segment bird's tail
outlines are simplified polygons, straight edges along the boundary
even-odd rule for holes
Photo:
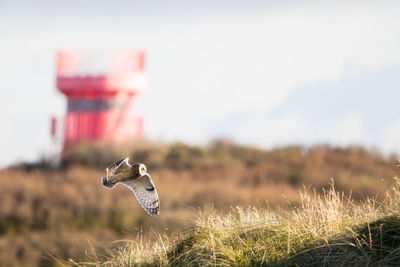
[[[113,189],[115,185],[116,184],[113,184],[109,182],[108,181],[106,178],[107,177],[103,177],[101,178],[102,184],[103,186],[109,189]]]

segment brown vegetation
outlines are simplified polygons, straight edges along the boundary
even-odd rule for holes
[[[301,193],[301,206],[279,211],[256,207],[246,208],[237,207],[227,214],[221,214],[215,210],[199,214],[194,221],[193,229],[171,237],[159,235],[155,237],[122,243],[118,249],[113,249],[109,257],[103,260],[95,259],[78,263],[77,266],[210,266],[400,266],[400,183],[397,178],[395,185],[387,191],[385,198],[381,200],[367,198],[362,201],[356,201],[335,190],[334,186],[320,194],[313,190],[306,190]]]
[[[358,147],[339,148],[326,146],[316,146],[309,148],[297,146],[279,148],[265,151],[257,148],[239,146],[225,142],[216,142],[208,147],[189,146],[184,144],[139,144],[112,149],[97,148],[87,144],[83,144],[66,154],[59,169],[44,168],[45,164],[27,164],[5,169],[0,171],[0,263],[5,265],[24,264],[51,264],[51,255],[61,259],[72,257],[77,260],[91,250],[90,245],[96,248],[117,239],[134,239],[138,233],[149,233],[151,229],[161,232],[171,233],[191,226],[193,216],[198,213],[198,208],[210,205],[219,210],[227,211],[233,206],[239,205],[278,206],[296,205],[300,203],[299,191],[305,186],[311,185],[319,191],[329,186],[332,177],[338,191],[352,192],[353,197],[360,199],[369,196],[382,198],[396,173],[394,157],[385,157],[377,152]],[[140,208],[129,189],[118,185],[112,192],[100,186],[100,177],[104,175],[104,167],[117,160],[131,155],[131,161],[142,162],[146,164],[159,193],[161,202],[161,215],[157,218],[150,217]]]

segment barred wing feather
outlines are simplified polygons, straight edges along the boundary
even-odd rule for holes
[[[146,174],[136,179],[122,182],[123,184],[131,189],[140,204],[149,215],[155,216],[159,214],[160,208],[160,204],[157,192],[149,174]]]

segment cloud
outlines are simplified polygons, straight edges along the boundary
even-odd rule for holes
[[[333,9],[318,8],[284,9],[265,14],[257,13],[246,16],[214,18],[193,24],[181,25],[177,31],[168,31],[170,38],[166,38],[164,44],[168,49],[177,44],[180,49],[172,53],[160,50],[165,55],[159,54],[154,58],[153,75],[158,78],[152,81],[152,89],[148,92],[154,102],[160,93],[175,104],[173,108],[183,110],[187,113],[194,114],[200,112],[211,117],[224,117],[240,109],[259,108],[267,109],[279,106],[295,88],[324,81],[334,82],[340,80],[345,70],[350,66],[366,71],[377,70],[400,63],[400,52],[397,48],[400,41],[399,34],[400,19],[397,15],[400,9],[370,7],[360,5]],[[164,96],[157,103],[163,106]]]
[[[382,130],[382,134],[379,139],[379,143],[381,144],[381,148],[386,152],[391,153],[397,152],[398,154],[400,150],[400,117],[399,117],[393,121],[389,126],[383,129]]]
[[[293,113],[288,113],[274,118],[268,117],[263,118],[261,117],[254,117],[244,120],[237,124],[233,132],[233,138],[240,142],[255,145],[260,145],[264,147],[270,147],[290,143],[299,143],[305,141],[307,134],[307,123],[304,119]]]
[[[322,125],[319,140],[320,138],[320,142],[327,142],[340,145],[346,145],[357,144],[361,143],[364,138],[365,132],[364,122],[359,115],[355,114],[349,114],[346,116],[337,118],[333,120],[327,122]],[[318,127],[313,126],[309,133],[312,136],[314,130],[318,131]],[[312,140],[308,140],[308,142],[312,142]]]
[[[349,68],[361,73],[377,72],[400,64],[400,5],[379,5],[372,3],[347,4],[342,2],[327,6],[313,3],[299,4],[294,8],[287,5],[257,5],[257,9],[249,7],[229,9],[219,6],[219,12],[210,12],[215,7],[208,1],[208,5],[202,9],[190,8],[185,15],[176,11],[163,16],[159,9],[155,15],[147,5],[145,15],[141,15],[140,5],[131,9],[132,13],[125,10],[119,15],[117,7],[113,6],[113,12],[97,16],[92,12],[89,19],[84,15],[68,16],[74,12],[55,11],[50,18],[39,9],[24,8],[21,13],[5,12],[0,20],[2,36],[1,65],[2,85],[8,92],[7,99],[0,100],[1,107],[9,112],[0,118],[1,125],[7,125],[12,133],[6,135],[0,133],[0,137],[13,144],[13,157],[0,157],[0,165],[43,149],[43,143],[32,139],[23,146],[18,144],[17,134],[20,128],[16,127],[14,121],[28,126],[27,131],[41,140],[48,138],[46,126],[51,113],[61,113],[64,107],[54,88],[54,52],[62,47],[113,49],[135,47],[145,48],[148,52],[148,67],[150,79],[150,88],[138,101],[137,110],[146,116],[146,135],[152,138],[181,139],[190,142],[204,142],[218,134],[229,134],[244,142],[252,142],[266,145],[285,142],[319,141],[318,137],[341,143],[351,142],[364,135],[372,136],[370,143],[380,142],[374,135],[374,131],[366,131],[364,114],[346,113],[326,122],[333,126],[318,136],[307,128],[316,130],[319,126],[307,116],[291,111],[273,115],[268,115],[283,105],[286,99],[299,89],[322,83],[328,84],[340,81]],[[253,117],[245,120],[234,120],[229,118],[253,112]],[[35,121],[41,128],[31,125],[28,121]],[[312,98],[306,88],[303,93]],[[350,132],[345,131],[346,126],[351,128]]]
[[[335,97],[336,111],[332,110],[325,126],[303,115],[297,115],[292,112],[266,119],[253,114],[245,120],[233,121],[232,116],[254,110],[263,114],[268,114],[283,106],[286,99],[295,92],[301,92],[305,98],[316,98],[308,88],[317,85],[337,84],[347,75],[361,76],[388,69],[400,63],[399,37],[400,29],[399,7],[375,6],[358,4],[329,8],[292,8],[275,10],[267,13],[255,12],[248,16],[213,18],[209,20],[183,26],[178,33],[168,32],[179,42],[181,49],[178,54],[174,54],[174,68],[167,67],[172,58],[166,60],[153,70],[161,75],[162,79],[152,81],[153,87],[147,94],[161,110],[182,111],[174,119],[182,121],[182,127],[189,118],[197,118],[202,116],[204,120],[221,122],[225,130],[206,130],[204,135],[213,136],[217,132],[227,135],[235,135],[238,140],[266,145],[274,143],[291,142],[319,142],[323,141],[342,144],[354,142],[363,142],[370,133],[366,132],[363,120],[364,114],[358,114],[352,111],[334,116],[335,112],[342,113],[342,102],[348,102],[346,90],[356,90],[362,94],[350,99],[356,107],[362,102],[377,100],[363,98],[363,88],[336,88],[337,92],[343,98]],[[145,113],[152,113],[155,121],[163,119],[157,117],[158,109],[149,111]],[[169,132],[154,127],[148,132],[163,132],[166,136]],[[307,132],[302,125],[307,124],[312,130]],[[368,90],[379,90],[377,83]],[[320,105],[332,106],[332,103],[320,103]],[[238,130],[237,128],[250,129],[249,132]],[[294,125],[298,125],[300,129],[293,129]],[[157,60],[163,61],[161,54]],[[157,89],[163,87],[163,92]],[[321,91],[326,88],[316,88]]]
[[[364,139],[366,133],[363,120],[356,114],[349,114],[332,119],[322,123],[316,123],[307,118],[303,117],[293,112],[281,114],[277,116],[252,116],[247,118],[243,118],[230,133],[226,132],[225,135],[230,137],[242,143],[255,145],[260,145],[266,148],[270,148],[276,146],[288,144],[304,144],[309,145],[317,143],[328,143],[340,145],[360,144]]]

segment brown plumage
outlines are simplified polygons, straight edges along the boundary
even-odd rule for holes
[[[157,192],[150,176],[147,172],[147,168],[144,164],[136,163],[131,166],[128,162],[129,158],[124,159],[114,163],[107,168],[106,169],[107,174],[106,177],[102,177],[102,185],[109,189],[113,189],[116,184],[121,183],[126,186],[132,190],[139,203],[145,210],[149,215],[155,216],[159,214],[160,210],[160,204]]]

